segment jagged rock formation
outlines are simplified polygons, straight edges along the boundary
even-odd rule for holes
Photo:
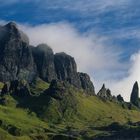
[[[34,47],[32,48],[33,52],[34,60],[37,66],[38,74],[39,72],[39,77],[48,82],[50,82],[54,79],[57,79],[56,76],[55,68],[54,63],[54,55],[53,51],[50,47],[45,44],[41,44],[36,47]]]
[[[19,30],[18,29],[15,23],[11,22],[4,26],[0,27],[0,66],[0,81],[5,81],[14,80],[18,78],[23,78],[28,79],[32,77],[29,77],[30,73],[33,73],[35,68],[34,69],[34,64],[33,62],[31,49],[29,46],[29,41],[27,36]]]
[[[3,87],[1,92],[1,96],[3,96],[10,93],[20,97],[30,96],[31,93],[30,92],[29,86],[27,81],[23,80],[20,81],[16,80],[15,81],[7,82],[5,83]]]
[[[53,79],[67,82],[78,88],[82,88],[83,89],[88,93],[94,95],[94,88],[93,84],[90,79],[90,78],[87,74],[79,73],[77,71],[77,66],[75,61],[73,57],[70,56],[65,53],[58,53],[54,55],[53,50],[45,44],[41,44],[36,47],[29,45],[29,40],[27,36],[21,31],[18,29],[16,24],[12,22],[11,22],[6,25],[0,27],[0,77],[0,81],[5,82],[9,81],[22,80],[24,79],[31,83],[35,78],[37,76],[38,76],[45,81],[50,83]]]
[[[66,84],[69,84],[59,80],[52,80],[48,89],[44,91],[44,93],[56,99],[61,100],[63,99],[64,94],[66,91],[66,89],[68,85]]]
[[[77,73],[77,68],[74,58],[70,56],[65,53],[59,53],[55,54],[55,61],[54,59],[55,65],[57,76],[58,79],[64,81],[68,81],[69,83],[74,85],[74,86],[78,87],[82,86],[80,84],[80,80]]]
[[[138,82],[135,82],[134,86],[133,87],[131,95],[130,100],[131,103],[138,107],[140,107],[139,93],[139,89]]]
[[[91,94],[95,93],[94,87],[93,84],[90,79],[89,75],[88,75],[85,73],[78,73],[80,79],[81,85],[81,87],[85,90],[90,94],[91,92]]]
[[[7,83],[5,83],[2,89],[1,94],[2,96],[8,93],[9,89],[9,84]]]
[[[77,66],[75,61],[73,57],[70,56],[65,53],[58,53],[56,54],[55,55],[55,65],[57,77],[59,80],[66,81],[78,88],[82,88],[88,93],[94,95],[95,93],[93,84],[90,79],[90,78],[87,74],[83,73],[78,73],[77,70]]]
[[[108,100],[112,100],[113,96],[112,98],[111,92],[108,88],[107,90],[104,83],[102,87],[100,90],[97,94],[97,96],[101,97],[100,98]]]
[[[117,100],[120,102],[124,102],[124,101],[123,97],[119,94],[117,97]]]
[[[110,89],[108,89],[104,86],[106,85],[104,83],[102,87],[100,90],[97,94],[97,96],[101,98],[102,99],[103,99],[107,101],[108,99],[108,101],[112,101],[117,103],[118,102],[125,103],[124,99],[123,98],[120,94],[117,96],[113,96],[111,93]]]

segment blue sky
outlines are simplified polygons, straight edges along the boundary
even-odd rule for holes
[[[3,1],[1,0],[0,15],[1,19],[6,20],[13,20],[22,23],[29,23],[33,25],[36,25],[44,23],[53,23],[65,21],[69,22],[76,26],[76,27],[80,32],[84,32],[93,31],[100,35],[105,35],[111,37],[109,43],[113,43],[116,46],[121,46],[128,53],[123,55],[123,59],[127,59],[132,53],[136,52],[139,47],[140,42],[139,41],[139,37],[140,12],[139,5],[140,7],[140,2],[135,0],[117,0],[119,1],[113,0],[27,0],[23,1],[17,0],[11,0]],[[137,33],[139,35],[135,37]]]
[[[95,67],[100,64],[93,63],[94,68],[89,68],[88,70],[84,68],[79,67],[87,72],[95,79],[95,83],[99,86],[103,82],[109,83],[108,85],[114,81],[119,85],[121,81],[125,81],[125,79],[129,79],[134,71],[133,67],[137,60],[132,60],[133,56],[139,56],[140,43],[140,1],[136,0],[26,0],[22,1],[18,0],[10,0],[4,1],[0,0],[0,15],[1,21],[16,21],[22,25],[26,25],[26,29],[24,26],[25,31],[27,29],[32,32],[33,27],[38,30],[42,29],[42,24],[45,24],[44,28],[47,28],[46,32],[50,31],[51,28],[55,33],[58,28],[63,29],[63,32],[68,31],[73,33],[66,34],[70,37],[68,38],[76,42],[81,41],[83,36],[86,44],[90,44],[90,40],[94,40],[93,46],[94,45],[98,47],[99,45],[106,46],[101,50],[94,48],[89,50],[93,51],[96,50],[97,54],[99,51],[99,55],[94,58],[99,58],[102,62],[102,55],[107,58],[101,63],[104,67],[98,66],[97,70]],[[79,65],[82,64],[78,59],[78,58],[73,51],[72,55],[76,57]],[[34,39],[31,32],[27,32],[30,37]],[[132,78],[132,82],[140,79],[140,78],[136,79]],[[74,39],[73,34],[75,37],[75,33],[78,41]],[[55,46],[50,40],[47,41],[51,44]],[[115,87],[113,91],[117,91],[116,89],[120,87]],[[114,61],[110,61],[109,59],[114,59]],[[64,26],[60,25],[62,22]],[[86,42],[90,39],[89,43]],[[113,87],[115,85],[110,85]],[[94,74],[91,71],[93,70]]]

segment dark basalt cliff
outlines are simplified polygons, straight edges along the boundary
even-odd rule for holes
[[[77,71],[77,66],[75,61],[73,57],[70,56],[65,53],[60,53],[54,54],[52,49],[48,46],[45,44],[41,44],[36,47],[34,47],[29,44],[29,40],[27,36],[23,32],[19,30],[16,24],[12,22],[11,22],[6,25],[0,27],[0,81],[4,82],[16,80],[20,80],[24,79],[30,82],[37,76],[44,80],[45,81],[50,83],[53,80],[58,80],[65,81],[78,88],[80,88],[84,89],[87,93],[92,94],[94,94],[94,87],[88,75],[87,74],[79,73]]]
[[[70,56],[65,53],[58,53],[56,54],[55,55],[55,65],[57,77],[58,79],[63,81],[67,81],[71,84],[79,88],[81,87],[80,79],[77,72],[77,68],[76,63],[73,57]]]
[[[16,80],[14,79],[22,78],[29,79],[32,74],[30,74],[35,72],[34,62],[33,61],[31,48],[29,46],[29,41],[27,36],[19,30],[15,24],[11,22],[6,25],[2,27],[0,27],[0,80],[3,81]]]
[[[87,92],[92,94],[94,92],[94,88],[93,84],[90,79],[89,75],[85,73],[78,73],[79,79],[80,77],[81,86],[83,89],[87,91]]]
[[[50,82],[54,79],[56,79],[56,75],[54,63],[54,55],[53,51],[50,47],[45,44],[41,44],[36,47],[34,47],[32,48],[34,60],[36,64],[38,73],[39,75],[39,77],[48,82]]]

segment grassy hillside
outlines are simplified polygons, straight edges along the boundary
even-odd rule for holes
[[[107,133],[109,132],[96,130],[96,127],[100,127],[107,126],[113,123],[114,122],[118,122],[118,123],[123,125],[129,122],[135,122],[140,121],[140,112],[136,110],[132,110],[126,109],[122,107],[122,105],[123,104],[106,101],[104,101],[95,96],[88,96],[81,91],[82,92],[76,91],[75,93],[73,89],[72,89],[67,92],[69,93],[64,93],[64,99],[60,101],[53,99],[52,99],[47,108],[45,113],[43,114],[45,119],[45,120],[50,121],[57,124],[57,126],[59,126],[64,129],[63,133],[67,134],[71,134],[75,136],[77,136],[81,138],[86,138],[93,137],[98,134],[109,134]]]
[[[41,80],[40,80],[35,83],[35,85],[31,87],[31,92],[33,92],[37,95],[23,98],[7,95],[4,98],[4,102],[5,103],[1,102],[0,109],[0,140],[16,140],[14,139],[21,140],[47,140],[67,139],[71,136],[71,139],[89,139],[95,136],[100,135],[108,135],[111,133],[103,129],[97,129],[99,128],[106,127],[110,125],[115,122],[121,125],[128,124],[128,122],[136,122],[140,121],[140,112],[138,109],[130,110],[119,102],[114,102],[103,100],[95,96],[90,96],[85,94],[84,91],[76,89],[72,86],[67,86],[65,90],[56,92],[57,96],[62,97],[57,99],[51,97],[48,93],[42,93],[45,89],[49,87],[48,84]]]
[[[1,126],[0,132],[0,136],[3,138],[0,138],[1,140],[5,140],[11,139],[9,140],[16,138],[15,136],[17,136],[17,139],[21,140],[28,139],[26,140],[30,139],[28,135],[33,134],[39,134],[39,132],[43,132],[44,128],[48,128],[48,127],[47,123],[45,123],[40,120],[36,117],[35,116],[33,112],[33,114],[26,110],[17,109],[7,106],[9,107],[4,106],[0,106],[0,128]]]

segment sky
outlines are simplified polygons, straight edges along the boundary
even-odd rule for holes
[[[105,83],[107,88],[111,88],[112,94],[116,95],[121,94],[128,102],[130,97],[131,92],[134,82],[137,81],[140,83],[140,44],[140,2],[137,0],[69,0],[23,0],[25,1],[17,0],[8,0],[6,1],[0,0],[0,23],[3,24],[10,21],[15,21],[24,32],[29,36],[30,40],[30,44],[36,46],[41,43],[45,43],[52,47],[55,52],[65,52],[73,56],[77,63],[78,67],[78,71],[85,72],[89,74],[95,86],[96,92],[100,89],[103,83]]]

